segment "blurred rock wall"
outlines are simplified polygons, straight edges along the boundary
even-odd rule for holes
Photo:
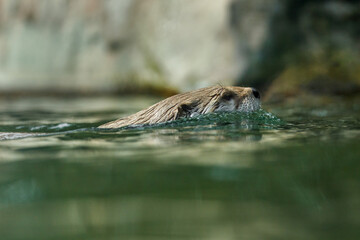
[[[263,90],[267,89],[274,95],[297,95],[301,89],[318,92],[342,92],[346,94],[360,85],[360,44],[360,0],[215,0],[49,0],[0,0],[0,91],[56,90],[85,92],[122,90],[145,88],[167,88],[183,91],[216,84],[234,84],[254,86]]]
[[[196,88],[218,83],[227,84],[239,74],[243,67],[239,62],[235,43],[228,25],[228,7],[231,0],[218,0],[214,1],[202,0],[56,0],[0,0],[0,89],[5,90],[57,89],[68,90],[93,91],[111,90],[115,88],[133,88],[144,86],[164,86],[182,90]]]

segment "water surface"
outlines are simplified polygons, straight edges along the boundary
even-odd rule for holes
[[[212,115],[187,121],[183,120],[151,127],[128,128],[113,130],[98,130],[95,126],[141,109],[159,100],[154,98],[135,97],[130,98],[90,98],[61,99],[38,98],[1,100],[0,113],[0,132],[13,134],[7,136],[7,140],[0,141],[0,239],[274,239],[355,239],[360,236],[360,162],[360,105],[358,101],[343,100],[330,104],[304,105],[265,105],[263,110],[247,115],[236,114]]]

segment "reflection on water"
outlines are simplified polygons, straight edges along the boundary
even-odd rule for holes
[[[275,115],[262,111],[247,115],[210,115],[199,119],[183,120],[157,126],[101,131],[95,128],[102,123],[145,107],[157,100],[136,98],[128,103],[122,99],[76,99],[60,101],[52,99],[30,99],[9,101],[1,106],[0,132],[16,134],[46,134],[39,136],[24,136],[0,142],[0,239],[219,239],[356,239],[359,235],[360,216],[356,213],[360,210],[360,150],[359,146],[360,128],[360,106],[355,103],[307,108],[303,106],[267,106]]]

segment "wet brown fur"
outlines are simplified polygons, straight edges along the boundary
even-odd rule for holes
[[[204,114],[216,111],[223,100],[227,102],[230,98],[233,99],[237,109],[244,98],[248,97],[252,92],[251,88],[233,87],[228,87],[214,86],[180,94],[167,98],[153,105],[148,108],[131,115],[99,126],[99,128],[118,128],[126,126],[161,123],[162,122],[170,121],[185,117],[190,117],[192,113]]]

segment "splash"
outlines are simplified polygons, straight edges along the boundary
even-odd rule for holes
[[[214,113],[199,115],[189,118],[183,118],[173,121],[151,125],[141,125],[125,127],[120,129],[147,128],[178,128],[196,126],[206,126],[209,128],[230,127],[234,127],[250,129],[262,129],[275,128],[281,126],[286,123],[271,113],[268,112],[260,108],[259,110],[251,112],[228,112]]]

